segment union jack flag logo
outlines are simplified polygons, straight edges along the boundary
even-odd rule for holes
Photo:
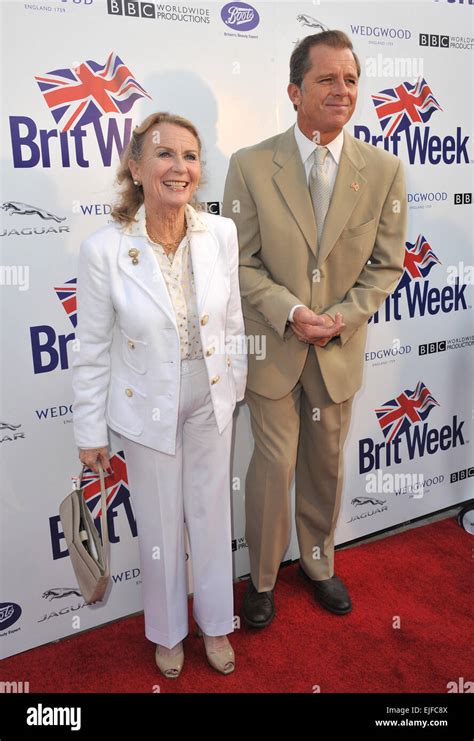
[[[107,510],[113,505],[114,507],[122,503],[125,498],[129,498],[128,478],[125,457],[123,451],[119,451],[110,458],[111,466],[113,470],[112,474],[105,474],[105,479]],[[99,475],[86,468],[82,476],[82,484],[84,499],[91,511],[94,521],[101,516],[101,499],[100,480]]]
[[[403,288],[414,279],[426,278],[435,264],[442,264],[423,235],[420,234],[414,244],[406,243],[404,263],[404,272],[397,288]]]
[[[76,67],[59,69],[35,77],[41,92],[61,132],[67,131],[74,127],[81,127],[97,121],[104,113],[127,113],[138,99],[145,97],[152,98],[133,76],[131,71],[113,51],[103,66],[92,60],[88,60]]]
[[[61,302],[66,313],[70,319],[74,329],[77,325],[77,301],[76,296],[77,284],[77,279],[73,278],[62,285],[54,288],[58,297]]]
[[[436,110],[442,110],[431,89],[424,78],[419,78],[415,84],[411,84],[405,81],[395,88],[387,89],[371,96],[385,137],[389,137],[396,133],[406,130],[414,123],[426,123]]]
[[[375,410],[376,415],[380,426],[388,444],[407,431],[411,424],[425,420],[434,406],[440,406],[423,382],[419,381],[414,391],[406,390],[402,392],[399,396],[385,403],[382,407]]]

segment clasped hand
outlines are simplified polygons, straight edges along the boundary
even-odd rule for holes
[[[299,307],[294,311],[292,326],[293,331],[300,341],[323,347],[334,337],[338,336],[345,326],[342,319],[342,315],[338,312],[334,320],[327,314],[318,315],[310,309],[306,307]]]

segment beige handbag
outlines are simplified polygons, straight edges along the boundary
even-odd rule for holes
[[[71,561],[82,596],[87,604],[102,601],[109,581],[109,544],[107,522],[107,511],[105,481],[103,467],[98,463],[101,492],[101,520],[102,542],[89,509],[84,499],[82,481],[85,465],[81,471],[78,488],[72,491],[62,502],[59,509],[59,513]]]

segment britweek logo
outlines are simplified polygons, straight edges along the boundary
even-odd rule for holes
[[[244,2],[230,2],[221,9],[221,19],[227,27],[237,31],[243,32],[253,30],[259,24],[260,18],[256,9],[252,6]]]
[[[89,163],[86,145],[92,140],[104,166],[109,168],[115,150],[120,156],[131,138],[132,118],[124,118],[119,130],[120,119],[109,116],[106,122],[100,121],[105,114],[119,114],[123,116],[130,111],[136,101],[144,97],[151,98],[114,51],[103,65],[91,60],[70,67],[59,69],[34,77],[57,126],[51,130],[41,129],[32,118],[25,116],[9,116],[13,163],[15,168],[51,167],[54,163],[66,168],[76,165],[85,168],[89,167]]]
[[[414,85],[406,81],[393,88],[389,88],[372,95],[375,111],[382,129],[383,135],[373,135],[368,126],[358,125],[354,126],[354,137],[376,146],[380,146],[398,156],[400,141],[404,141],[410,163],[451,164],[470,163],[467,147],[470,136],[463,136],[461,127],[457,127],[455,136],[446,136],[442,138],[431,134],[430,126],[423,127],[430,119],[434,113],[443,110],[425,79],[420,77]]]
[[[381,468],[403,463],[407,456],[410,461],[416,456],[420,458],[449,450],[465,444],[463,433],[464,420],[459,421],[457,415],[453,416],[451,423],[440,427],[430,426],[427,420],[433,409],[440,406],[424,383],[419,381],[414,390],[405,389],[396,397],[388,401],[381,407],[374,410],[385,441],[377,442],[370,437],[359,440],[359,473],[364,474]]]
[[[386,322],[402,320],[403,316],[401,297],[405,296],[406,301],[403,305],[407,309],[410,319],[416,316],[423,317],[427,314],[433,316],[442,313],[464,310],[468,308],[465,295],[466,283],[461,284],[458,277],[442,288],[430,287],[427,277],[434,266],[442,264],[424,236],[420,234],[414,244],[407,242],[405,250],[404,269],[401,279],[396,289],[385,301],[381,308],[368,320],[376,324],[382,319]]]
[[[30,327],[30,336],[34,374],[52,372],[59,366],[61,370],[69,369],[68,344],[75,341],[75,332],[63,335],[57,333],[51,325],[38,325]],[[77,324],[77,302],[76,297],[77,279],[73,278],[62,285],[54,288],[55,292],[74,328]]]
[[[122,506],[133,538],[137,537],[137,527],[130,500],[127,469],[123,451],[119,451],[110,458],[113,473],[105,476],[105,483],[107,495],[107,524],[110,543],[120,543],[120,539],[115,530],[115,520],[118,514],[118,509]],[[85,501],[90,510],[98,530],[100,533],[101,499],[100,480],[98,475],[87,468],[83,473],[82,484]],[[60,547],[64,544],[64,535],[62,531],[59,515],[50,517],[50,529],[53,560],[66,557],[68,553],[67,548]]]

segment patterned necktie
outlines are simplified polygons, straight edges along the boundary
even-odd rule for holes
[[[325,161],[328,154],[328,148],[323,146],[318,146],[314,152],[314,162],[310,171],[309,186],[316,220],[318,241],[319,246],[326,216],[328,209],[331,196],[329,178],[325,166]]]

